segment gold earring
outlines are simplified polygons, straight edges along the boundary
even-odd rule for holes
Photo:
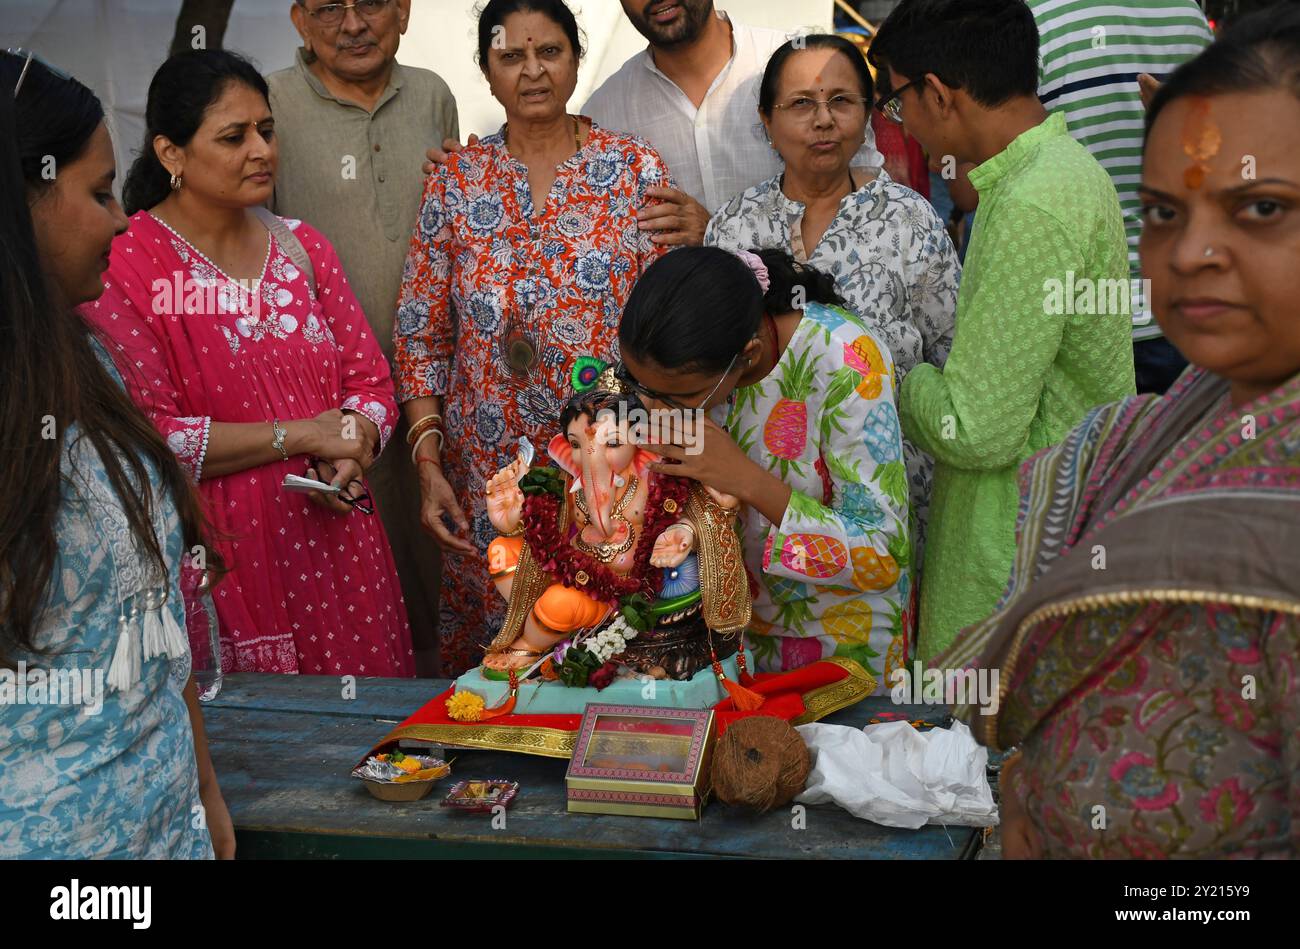
[[[183,183],[182,176],[175,174],[171,174],[170,179],[170,188],[173,192],[178,191],[181,189]]]

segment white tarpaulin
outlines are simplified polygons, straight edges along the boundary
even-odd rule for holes
[[[142,142],[144,109],[149,79],[168,53],[182,0],[0,0],[0,48],[25,47],[74,75],[97,92],[110,116],[121,176]],[[400,63],[434,70],[447,81],[458,101],[462,134],[494,132],[504,117],[474,62],[476,1],[468,0],[413,0],[411,22],[397,55]],[[619,0],[569,0],[587,39],[588,52],[570,108],[577,111],[594,88],[646,43],[625,18]],[[222,46],[250,56],[265,73],[289,66],[300,41],[289,19],[290,0],[236,0]],[[790,31],[830,28],[833,0],[732,0],[717,4],[739,22]]]

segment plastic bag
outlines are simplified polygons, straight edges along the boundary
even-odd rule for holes
[[[987,750],[975,741],[968,727],[958,720],[949,728],[937,728],[921,733],[904,720],[867,726],[861,730],[845,726],[815,723],[797,727],[811,753],[813,765],[803,792],[794,800],[807,804],[834,802],[858,817],[888,826],[917,828],[929,823],[985,827],[998,823],[997,810],[987,778]]]

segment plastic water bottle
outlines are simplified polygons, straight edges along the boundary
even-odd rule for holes
[[[215,607],[210,593],[206,592],[191,598],[187,605],[187,625],[189,630],[193,665],[192,670],[200,702],[209,702],[220,693],[223,678],[220,659],[219,629]]]

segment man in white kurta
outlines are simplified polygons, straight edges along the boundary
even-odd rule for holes
[[[757,108],[762,75],[771,54],[797,34],[745,26],[714,10],[713,0],[678,0],[655,3],[647,0],[622,0],[625,14],[650,45],[630,59],[592,94],[582,111],[601,125],[642,137],[660,153],[678,186],[659,195],[664,204],[643,212],[642,223],[656,232],[656,242],[673,245],[701,243],[709,217],[737,194],[781,171],[781,160],[764,135]],[[866,141],[854,162],[855,167],[879,168],[883,163],[868,125]]]

